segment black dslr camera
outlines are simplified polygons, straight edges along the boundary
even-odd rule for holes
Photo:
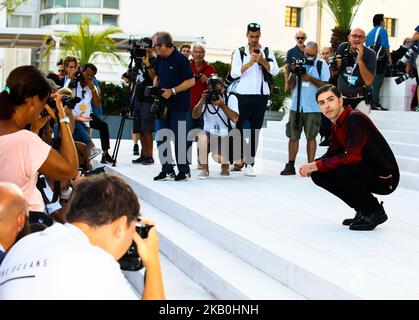
[[[336,56],[332,56],[328,58],[328,63],[330,68],[336,69],[337,67],[337,65]]]
[[[132,241],[132,243],[125,255],[118,260],[121,270],[128,271],[137,271],[141,270],[144,266],[138,253],[136,242]],[[149,230],[154,226],[145,224],[145,225],[136,225],[136,231],[142,239],[147,239]]]
[[[218,83],[222,85],[223,84],[223,80],[216,74],[212,74],[208,80],[208,91],[206,99],[206,104],[211,104],[212,101],[216,101],[219,100],[220,96],[220,92],[217,88],[217,85]]]
[[[78,83],[82,81],[84,81],[84,76],[83,72],[79,71],[78,70],[75,74],[74,78],[71,82],[70,81],[69,88],[77,88]]]
[[[297,59],[299,60],[295,60],[294,63],[290,64],[289,71],[297,75],[305,75],[307,71],[305,67],[304,68],[305,60],[301,59]]]
[[[130,54],[132,59],[140,58],[145,57],[147,54],[146,48],[152,48],[152,44],[148,42],[143,38],[142,38],[138,40],[132,39],[129,40],[129,45],[132,45],[132,48],[130,50]]]
[[[61,100],[63,107],[67,107],[71,109],[74,109],[77,104],[81,101],[81,98],[77,97],[73,98],[69,96],[65,95],[64,94],[61,98]],[[47,105],[56,112],[58,111],[56,103],[54,99],[50,97],[47,101]],[[44,110],[41,112],[41,116],[44,117],[48,116],[48,114],[46,110]]]

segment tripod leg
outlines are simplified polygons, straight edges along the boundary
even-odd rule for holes
[[[124,127],[126,116],[127,115],[123,114],[121,120],[118,132],[114,150],[113,155],[114,163],[113,161],[112,167],[115,167],[116,165],[117,158],[121,141]]]

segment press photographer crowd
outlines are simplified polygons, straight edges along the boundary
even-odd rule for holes
[[[418,81],[419,25],[397,50],[391,52],[383,14],[376,14],[370,33],[355,27],[335,51],[328,47],[321,48],[301,30],[295,35],[296,45],[287,52],[284,70],[285,88],[274,88],[273,78],[281,72],[272,48],[261,44],[261,26],[257,23],[249,23],[245,32],[247,43],[233,52],[230,71],[224,79],[219,76],[216,68],[205,60],[205,47],[202,43],[186,44],[177,49],[169,32],[158,32],[150,37],[133,40],[131,44],[129,69],[121,78],[128,84],[130,91],[122,117],[132,119],[133,165],[148,165],[154,171],[153,145],[155,140],[161,167],[153,181],[173,180],[178,182],[190,180],[192,164],[199,169],[198,180],[218,176],[227,177],[243,170],[245,177],[257,177],[254,168],[260,134],[267,109],[278,90],[290,91],[292,99],[288,122],[284,133],[289,140],[289,160],[279,175],[310,177],[313,183],[338,197],[354,210],[355,217],[343,220],[343,224],[353,231],[370,231],[388,219],[383,206],[373,194],[388,195],[398,187],[399,169],[391,148],[368,115],[371,110],[386,112],[380,101],[380,92],[385,76],[393,76],[398,85],[411,77]],[[0,299],[165,299],[158,247],[159,243],[155,223],[141,216],[139,199],[133,190],[122,178],[105,172],[105,166],[116,163],[119,145],[119,136],[112,157],[108,124],[103,119],[102,101],[96,66],[91,63],[81,65],[78,57],[66,56],[57,64],[58,72],[45,75],[33,66],[21,66],[11,71],[0,94],[0,246]],[[120,271],[137,271],[146,268],[144,290],[140,298]],[[296,170],[295,163],[303,129],[307,142],[307,163]],[[316,160],[317,138],[320,133],[320,146],[328,147],[324,155]],[[100,148],[96,146],[91,137],[92,130],[99,130]],[[192,161],[192,145],[197,142],[197,164]],[[411,109],[418,111],[418,88]],[[210,168],[209,154],[220,169]],[[94,165],[92,160],[100,155],[100,160]]]

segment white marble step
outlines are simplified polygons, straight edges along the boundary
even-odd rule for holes
[[[257,161],[256,170],[261,174],[256,178],[244,177],[242,173],[235,173],[227,179],[220,178],[216,169],[211,171],[211,178],[206,181],[196,180],[197,170],[192,171],[193,179],[185,183],[167,182],[153,182],[152,178],[160,169],[158,165],[150,167],[132,166],[130,162],[131,142],[121,147],[124,155],[115,169],[131,183],[138,195],[171,217],[214,243],[305,297],[311,299],[415,299],[419,297],[419,279],[416,274],[419,261],[419,227],[417,210],[410,210],[416,202],[418,193],[400,188],[392,195],[383,198],[391,220],[372,233],[355,233],[340,225],[341,220],[354,214],[342,202],[315,186],[308,180],[297,177],[279,177],[278,162]]]
[[[419,112],[409,112],[389,111],[384,111],[386,112],[380,111],[372,111],[369,116],[373,119],[394,120],[392,119],[408,120],[419,121]]]
[[[185,272],[190,279],[201,285],[214,296],[218,299],[247,299],[256,300],[260,299],[271,300],[288,300],[303,299],[303,297],[233,255],[189,228],[185,226],[141,199],[141,212],[146,217],[158,222],[157,227],[160,239],[160,250],[175,264]],[[181,290],[184,285],[177,282]],[[244,279],[252,279],[252,281],[244,281]],[[191,294],[190,299],[196,299]],[[256,281],[258,286],[253,286]]]

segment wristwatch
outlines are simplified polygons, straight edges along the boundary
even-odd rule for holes
[[[172,94],[175,95],[177,94],[176,90],[174,89],[176,88],[172,88]]]
[[[65,117],[59,120],[60,123],[65,123],[69,124],[70,123],[70,119],[67,117]]]

